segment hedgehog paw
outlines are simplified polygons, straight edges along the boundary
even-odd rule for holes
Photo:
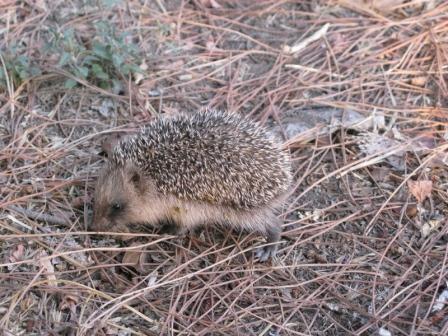
[[[270,258],[274,258],[276,255],[277,249],[277,245],[270,245],[268,246],[262,247],[258,249],[257,250],[255,255],[257,259],[258,258],[260,262],[265,262]]]

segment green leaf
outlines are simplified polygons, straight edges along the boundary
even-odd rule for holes
[[[73,40],[74,38],[74,32],[73,28],[69,28],[67,29],[63,32],[63,36],[64,40]]]
[[[92,67],[92,71],[95,77],[100,78],[98,79],[108,80],[109,78],[108,74],[106,73],[105,72],[102,67],[98,64],[93,64]]]
[[[71,58],[71,54],[67,52],[63,52],[60,59],[58,63],[58,66],[61,67],[65,65],[69,62]]]
[[[107,7],[110,8],[111,8],[117,4],[121,3],[121,0],[102,0],[102,4]]]
[[[28,60],[27,56],[23,55],[20,55],[16,57],[17,62],[22,65],[26,65],[28,64]]]
[[[144,73],[144,72],[138,65],[134,64],[130,64],[130,70],[135,73]]]
[[[109,27],[108,23],[107,23],[104,21],[100,21],[95,24],[95,28],[97,31],[98,32],[107,32]]]
[[[83,60],[83,64],[88,64],[92,63],[97,62],[100,60],[99,58],[93,55],[89,55],[85,56]]]
[[[31,75],[33,76],[37,76],[41,74],[41,73],[40,69],[34,66],[30,68]]]
[[[73,88],[77,85],[77,81],[76,81],[72,79],[67,79],[64,84],[64,87],[68,89],[72,89]]]
[[[124,59],[121,55],[115,54],[112,55],[112,60],[115,67],[119,69],[121,65],[124,61]]]
[[[77,76],[82,77],[84,79],[86,79],[87,78],[89,73],[89,69],[86,67],[77,67]]]
[[[19,73],[19,77],[21,80],[25,80],[25,79],[29,78],[29,73],[27,71],[23,70],[22,69]]]
[[[110,88],[110,86],[109,82],[105,81],[101,81],[99,84],[99,87],[106,90]]]
[[[92,50],[95,56],[97,56],[104,59],[110,59],[110,55],[108,52],[107,48],[103,45],[98,43],[99,42],[94,42]]]
[[[129,65],[130,64],[124,64],[124,65],[121,70],[122,74],[126,76],[129,75],[130,71],[131,71],[131,69]]]

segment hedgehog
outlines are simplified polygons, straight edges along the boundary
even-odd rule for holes
[[[97,231],[118,232],[138,232],[150,228],[158,228],[159,232],[182,235],[207,225],[216,225],[258,233],[265,236],[268,244],[257,250],[256,257],[263,262],[276,255],[282,224],[276,213],[285,201],[291,184],[291,166],[289,153],[282,147],[282,143],[270,132],[257,122],[234,112],[203,110],[195,113],[158,117],[136,133],[119,139],[105,147],[107,160],[99,175],[94,195],[93,226]]]

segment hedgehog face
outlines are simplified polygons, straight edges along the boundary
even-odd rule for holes
[[[149,188],[142,173],[138,168],[131,164],[126,164],[123,166],[117,166],[109,163],[100,174],[95,191],[94,200],[94,204],[93,227],[99,231],[125,232],[129,232],[129,224],[138,223],[143,220],[141,208],[148,199]]]

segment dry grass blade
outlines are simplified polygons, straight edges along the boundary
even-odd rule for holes
[[[289,1],[285,0],[237,1],[220,0],[94,1],[2,1],[0,9],[0,332],[9,335],[260,335],[448,335],[447,305],[448,169],[448,83],[448,3],[442,0],[420,1]],[[266,264],[255,263],[251,252],[264,243],[256,236],[211,227],[200,234],[179,238],[153,234],[88,232],[93,185],[102,164],[100,139],[113,132],[131,132],[160,113],[169,114],[196,110],[205,106],[236,111],[263,122],[285,138],[284,146],[292,151],[295,183],[281,217],[284,222],[283,238],[277,258]]]

